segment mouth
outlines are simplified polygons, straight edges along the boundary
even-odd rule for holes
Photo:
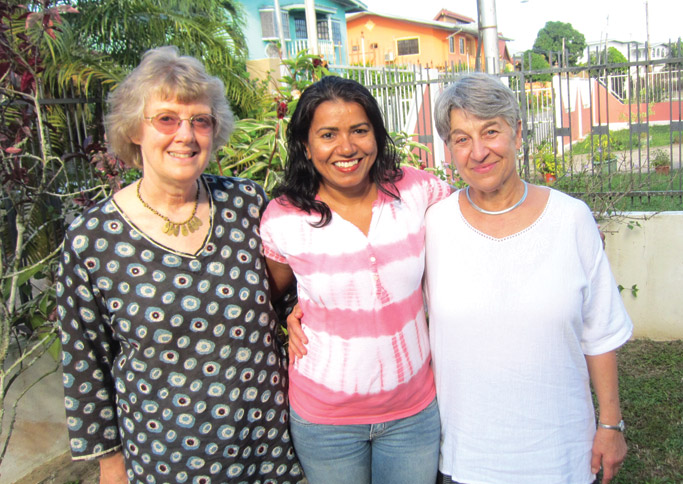
[[[355,166],[360,163],[360,159],[353,159],[355,160],[350,160],[338,161],[333,163],[336,167],[344,169],[347,169]]]
[[[182,159],[186,159],[191,158],[197,155],[197,152],[191,151],[193,152],[168,152],[169,156],[176,158]]]

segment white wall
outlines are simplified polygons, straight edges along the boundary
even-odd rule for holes
[[[606,251],[617,283],[625,287],[622,295],[627,309],[634,323],[634,337],[660,340],[683,339],[683,212],[663,212],[658,214],[646,212],[624,214],[627,218],[617,221],[611,221],[600,224],[606,235]],[[636,297],[632,296],[629,289],[635,283],[639,290]],[[626,221],[637,222],[641,225],[630,229],[625,225]]]

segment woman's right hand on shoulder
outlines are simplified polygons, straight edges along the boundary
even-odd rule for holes
[[[105,456],[99,459],[100,469],[100,484],[128,484],[128,479],[126,471],[124,458],[122,452],[119,451],[113,454]]]
[[[305,347],[308,341],[301,327],[301,320],[303,317],[303,313],[298,303],[296,304],[287,318],[288,345],[290,358],[301,358],[308,353]]]

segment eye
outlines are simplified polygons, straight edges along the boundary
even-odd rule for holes
[[[359,134],[365,134],[369,132],[369,129],[365,128],[358,128],[354,130],[354,133]]]
[[[166,125],[172,126],[173,125],[177,125],[179,121],[179,117],[172,113],[162,113],[155,116],[156,121],[161,124]]]
[[[331,132],[326,132],[321,134],[321,138],[326,139],[332,139],[333,135],[333,133]]]
[[[213,128],[214,123],[213,116],[206,114],[199,114],[201,115],[196,115],[192,117],[192,122],[195,127],[202,129],[206,129]]]

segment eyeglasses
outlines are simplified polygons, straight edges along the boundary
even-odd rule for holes
[[[160,113],[150,117],[144,117],[144,119],[150,120],[155,129],[164,134],[174,134],[179,128],[182,122],[187,120],[196,133],[204,135],[212,134],[215,126],[215,117],[209,114],[198,114],[194,115],[189,118],[180,118],[176,113]]]

